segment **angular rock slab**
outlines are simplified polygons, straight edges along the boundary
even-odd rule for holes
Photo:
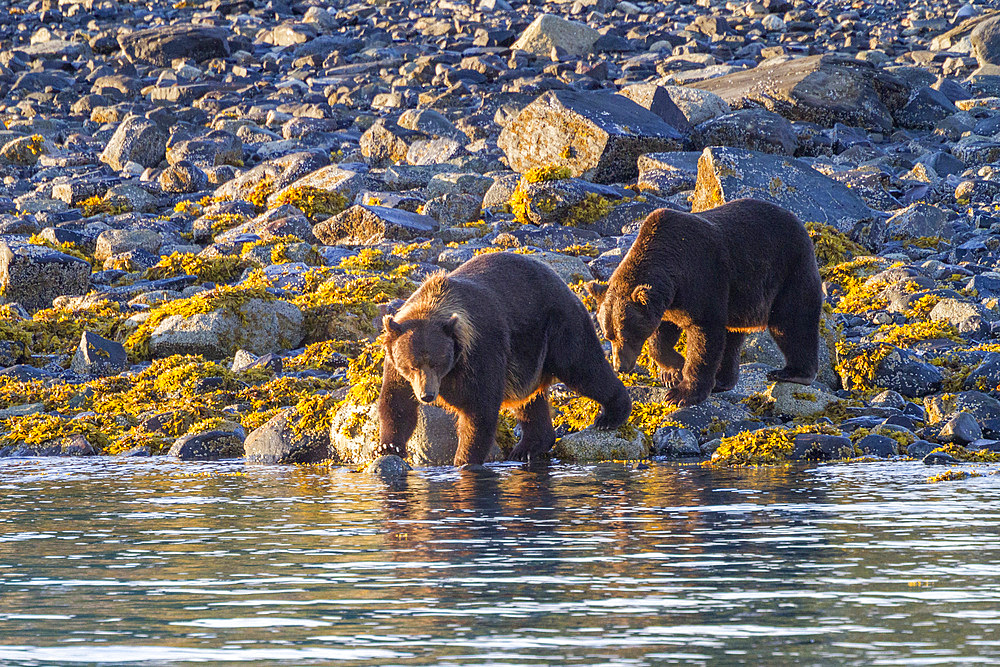
[[[605,92],[547,91],[526,107],[504,127],[497,144],[505,152],[511,169],[521,173],[541,166],[563,166],[569,168],[573,176],[601,183],[626,182],[638,176],[637,159],[641,154],[662,151],[682,150],[687,141],[686,136],[657,115],[623,96]]]
[[[144,62],[163,67],[169,67],[173,59],[190,59],[200,62],[218,57],[230,56],[230,50],[227,31],[223,29],[187,24],[162,26],[134,32],[118,37],[118,42],[125,54],[131,62]]]
[[[560,48],[570,55],[581,56],[590,53],[601,35],[598,31],[582,23],[572,21],[550,14],[541,14],[529,25],[511,47],[512,50],[520,50],[529,52],[541,57],[548,58],[553,48]]]
[[[830,128],[837,122],[882,131],[892,129],[893,114],[908,102],[909,89],[903,81],[892,75],[877,69],[870,63],[843,56],[827,54],[789,60],[775,64],[762,66],[699,82],[694,87],[716,93],[734,108],[762,106],[791,120],[808,121]]]
[[[65,295],[85,295],[90,285],[91,266],[87,261],[41,246],[29,244],[11,237],[0,238],[0,303],[16,302],[31,312],[51,307],[54,297]]]
[[[313,233],[325,244],[373,245],[386,240],[411,240],[415,238],[429,236],[438,229],[438,223],[431,217],[398,209],[379,206],[355,205],[336,216],[313,227]]]
[[[119,342],[108,340],[98,335],[88,331],[84,331],[79,345],[71,363],[71,369],[77,374],[101,377],[115,375],[128,369],[130,365],[123,345]]]
[[[865,226],[870,227],[876,215],[862,200],[842,184],[818,172],[802,161],[789,157],[746,150],[721,147],[709,147],[704,150],[698,164],[698,174],[692,210],[697,213],[740,198],[753,198],[774,203],[791,211],[804,222],[818,222],[830,225],[844,233],[856,236],[866,236]]]
[[[303,338],[303,315],[296,305],[280,300],[251,299],[235,308],[221,308],[211,312],[188,316],[172,315],[163,320],[152,333],[150,339],[150,351],[156,358],[179,354],[199,354],[211,359],[217,359],[233,355],[240,347],[259,355],[299,346]]]

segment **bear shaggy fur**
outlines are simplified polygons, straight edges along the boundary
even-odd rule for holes
[[[738,379],[740,349],[747,333],[768,329],[785,358],[786,367],[768,374],[769,380],[811,384],[818,370],[818,342],[822,300],[821,283],[810,237],[801,222],[793,214],[771,203],[743,198],[695,215],[663,209],[652,212],[643,222],[636,240],[606,286],[591,281],[586,288],[599,302],[598,321],[605,337],[611,342],[614,366],[620,373],[632,370],[646,340],[650,338],[650,353],[659,368],[662,382],[671,387],[666,401],[682,406],[698,404],[712,392],[733,389]],[[674,349],[682,330],[686,333],[686,358]]]
[[[632,405],[629,395],[607,361],[591,319],[583,304],[551,269],[539,261],[518,254],[496,253],[475,257],[452,272],[430,276],[393,316],[383,317],[386,356],[379,405],[381,454],[406,455],[406,444],[417,424],[418,403],[435,403],[457,414],[458,443],[454,465],[483,463],[495,441],[500,409],[509,408],[520,423],[521,438],[510,454],[510,459],[524,460],[544,455],[556,441],[545,389],[557,380],[603,406],[594,428],[615,429],[628,419]]]

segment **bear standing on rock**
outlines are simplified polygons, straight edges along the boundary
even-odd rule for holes
[[[682,407],[705,401],[711,392],[733,389],[738,379],[740,351],[746,333],[768,329],[785,358],[785,368],[769,373],[769,380],[810,384],[817,374],[819,325],[822,302],[821,284],[812,243],[805,228],[793,214],[771,203],[744,198],[695,215],[663,209],[652,212],[641,225],[637,238],[606,286],[592,281],[586,287],[599,303],[598,321],[605,337],[611,342],[614,366],[620,373],[632,370],[646,340],[652,336],[650,354],[660,369],[663,384],[672,386],[666,400]],[[686,358],[673,349],[683,329],[686,335]]]
[[[386,357],[379,404],[381,453],[406,457],[406,444],[417,424],[418,402],[435,403],[457,414],[458,443],[454,464],[482,464],[494,444],[500,408],[510,408],[521,425],[521,437],[509,458],[522,461],[545,454],[556,441],[545,389],[556,380],[603,406],[594,428],[610,430],[622,425],[630,415],[631,399],[607,361],[588,312],[577,297],[547,265],[526,256],[508,253],[494,253],[473,258],[449,274],[439,274],[429,277],[394,315],[383,318]]]

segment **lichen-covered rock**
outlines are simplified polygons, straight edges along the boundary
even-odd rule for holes
[[[600,36],[599,32],[585,24],[569,20],[550,14],[541,14],[527,27],[511,47],[511,49],[525,51],[548,59],[553,48],[561,49],[571,56],[582,56],[590,52]]]
[[[958,329],[961,334],[973,336],[979,336],[989,332],[989,324],[997,319],[997,313],[977,303],[973,303],[951,298],[946,298],[939,301],[930,312],[928,316],[931,321],[942,321],[947,322]]]
[[[308,430],[302,431],[295,428],[294,409],[288,409],[280,412],[248,435],[243,445],[245,459],[249,463],[274,464],[299,463],[314,463],[330,458],[328,433]]]
[[[716,117],[697,126],[702,144],[709,146],[724,146],[782,155],[794,155],[798,145],[798,140],[790,122],[781,116],[763,109],[743,109]]]
[[[821,391],[811,386],[806,386],[783,382],[779,382],[772,385],[765,394],[767,398],[773,401],[772,410],[774,414],[792,417],[808,417],[822,412],[840,400],[835,395]]]
[[[74,373],[99,377],[115,375],[128,369],[130,365],[126,351],[121,343],[109,340],[89,331],[84,331],[78,347],[71,363],[71,368]]]
[[[378,407],[376,403],[369,406],[345,404],[334,415],[330,431],[330,444],[331,456],[342,463],[357,464],[367,464],[380,456]],[[444,409],[431,405],[419,405],[416,429],[407,444],[408,459],[413,465],[422,466],[452,465],[458,444],[454,417]],[[504,459],[502,452],[495,446],[486,460],[499,461]]]
[[[948,216],[942,209],[924,202],[916,202],[900,210],[887,220],[888,234],[915,238],[940,236],[944,234]]]
[[[29,244],[11,236],[0,237],[0,303],[16,302],[30,312],[51,307],[54,298],[64,295],[81,295],[86,293],[90,285],[91,265],[86,261],[43,246]]]
[[[966,412],[982,423],[987,420],[1000,419],[1000,400],[980,391],[964,391],[954,394],[948,394],[937,396],[928,396],[924,398],[924,407],[926,411],[928,422],[932,424],[946,421],[959,412]]]
[[[17,138],[9,141],[0,148],[0,164],[34,165],[38,160],[39,156],[46,150],[43,137],[36,135]]]
[[[410,145],[424,136],[420,134],[379,119],[361,136],[359,144],[362,155],[374,166],[385,166],[405,162]]]
[[[561,90],[547,92],[526,107],[505,126],[497,143],[505,153],[511,168],[521,173],[535,168],[553,166],[570,168],[571,175],[602,183],[629,181],[637,175],[637,161],[639,154],[682,149],[687,141],[685,135],[652,112],[621,96],[608,93]]]
[[[169,67],[175,59],[201,61],[229,56],[230,50],[227,31],[221,28],[187,24],[165,25],[120,35],[118,41],[124,54],[133,62],[143,62],[162,67]]]
[[[233,430],[226,430],[217,429],[200,433],[193,433],[182,436],[175,441],[168,452],[168,455],[177,457],[181,460],[190,460],[211,461],[223,459],[239,458],[244,455],[244,439],[241,426],[236,425]]]
[[[176,193],[192,193],[202,191],[208,187],[208,178],[204,171],[193,163],[188,161],[180,161],[163,170],[158,178],[161,189],[165,192]]]
[[[152,331],[149,342],[149,350],[155,358],[176,354],[200,354],[212,360],[233,355],[238,349],[243,348],[259,355],[297,347],[303,339],[303,316],[298,307],[286,301],[258,299],[254,298],[231,308],[221,308],[212,312],[189,315],[169,315]]]
[[[825,54],[787,60],[754,68],[699,82],[694,87],[716,93],[734,108],[761,106],[789,119],[813,122],[828,128],[838,123],[884,131],[893,128],[893,113],[904,106],[909,96],[909,89],[902,80],[874,67],[871,63],[842,55]]]
[[[328,245],[374,245],[387,240],[409,240],[432,235],[438,228],[437,222],[429,216],[381,206],[354,205],[341,213],[313,227],[313,232],[319,240]]]
[[[128,162],[134,162],[144,167],[155,167],[165,156],[167,137],[159,127],[153,122],[137,116],[129,116],[120,123],[100,156],[101,161],[118,171],[123,170]]]
[[[982,429],[974,416],[967,412],[958,412],[948,420],[940,430],[939,435],[941,442],[949,442],[964,446],[982,438],[983,434]]]
[[[328,165],[305,175],[273,193],[268,198],[268,206],[273,207],[281,202],[286,201],[291,193],[297,190],[301,191],[306,188],[311,188],[341,195],[348,202],[353,201],[358,194],[367,186],[367,179],[363,174],[343,169],[336,165]]]
[[[96,240],[95,259],[102,261],[110,257],[138,249],[144,250],[151,253],[156,253],[162,245],[162,237],[158,232],[148,229],[110,229],[101,233]]]
[[[553,453],[554,457],[567,462],[587,462],[637,460],[648,458],[649,450],[644,440],[643,434],[639,433],[629,440],[621,437],[614,431],[600,431],[589,428],[563,437],[556,443]]]
[[[793,158],[728,147],[707,147],[698,162],[698,175],[692,211],[703,211],[740,198],[754,198],[774,203],[791,211],[804,222],[818,222],[829,225],[856,238],[884,237],[873,228],[883,229],[875,222],[875,214],[861,199],[842,184],[820,173],[803,162]]]
[[[692,126],[696,126],[710,119],[729,113],[731,109],[730,105],[717,94],[698,88],[690,88],[679,86],[663,86],[667,93]]]

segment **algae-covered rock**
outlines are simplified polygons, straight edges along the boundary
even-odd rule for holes
[[[217,359],[233,355],[240,347],[259,355],[299,346],[304,336],[302,312],[298,307],[285,301],[276,300],[250,299],[231,308],[222,307],[211,312],[188,315],[169,315],[150,333],[149,348],[154,357],[162,357],[174,354],[196,354],[211,359]]]
[[[608,93],[561,90],[547,92],[526,107],[505,126],[497,143],[505,153],[512,169],[521,173],[538,168],[552,166],[569,168],[572,175],[601,183],[622,182],[637,177],[637,160],[640,154],[661,151],[679,150],[685,146],[687,136],[654,113],[621,96]]]
[[[822,412],[840,400],[837,396],[820,390],[815,387],[783,382],[779,382],[772,385],[764,395],[773,402],[772,408],[773,414],[786,415],[792,417],[808,417]]]
[[[314,463],[330,458],[329,437],[325,431],[303,430],[296,427],[297,421],[294,416],[294,409],[287,409],[280,412],[261,426],[250,433],[243,444],[245,460],[249,463],[273,464],[296,463]]]
[[[588,428],[562,437],[556,444],[552,453],[554,457],[566,462],[589,462],[623,460],[636,460],[648,458],[649,449],[641,432],[636,434],[631,440],[623,438],[614,431],[601,431]]]
[[[728,147],[708,147],[699,158],[697,183],[692,206],[694,212],[704,211],[740,198],[753,198],[774,203],[791,211],[804,222],[817,222],[829,225],[841,232],[859,238],[882,237],[871,229],[875,223],[875,214],[864,202],[844,185],[822,174],[803,162],[794,158]]]

